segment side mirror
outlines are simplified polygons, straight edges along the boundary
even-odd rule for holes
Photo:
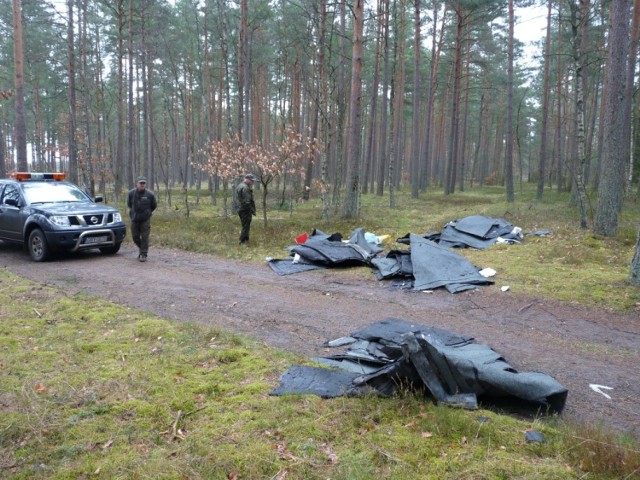
[[[20,203],[18,199],[12,198],[8,198],[3,202],[7,205],[10,205],[15,207],[19,207],[20,206],[19,202]]]
[[[101,196],[97,196],[95,197],[94,198],[94,202],[98,203],[103,202],[103,197]]]

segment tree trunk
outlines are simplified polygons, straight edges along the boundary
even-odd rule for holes
[[[513,96],[514,66],[514,9],[513,0],[508,0],[508,64],[507,69],[508,73],[507,84],[507,115],[506,138],[505,177],[507,201],[511,203],[515,201],[514,189],[513,166],[514,135],[513,132]]]
[[[378,122],[378,94],[380,79],[380,66],[382,62],[382,46],[384,30],[384,24],[383,1],[378,0],[376,41],[374,67],[374,72],[371,87],[371,93],[369,121],[369,125],[367,131],[365,158],[365,176],[362,187],[363,193],[366,193],[369,179],[372,194],[374,190],[375,177],[374,170],[377,165],[378,152],[376,138],[376,125]]]
[[[464,21],[462,7],[458,6],[456,9],[456,17],[457,19],[453,77],[453,87],[451,93],[451,120],[449,150],[445,188],[445,194],[450,194],[455,193],[455,187],[459,157],[458,146],[459,148],[459,137],[460,91],[462,68],[463,31]]]
[[[382,110],[381,120],[379,129],[380,137],[377,183],[376,195],[381,196],[384,194],[384,188],[386,177],[387,142],[388,117],[389,105],[388,97],[389,83],[389,23],[390,11],[389,0],[381,0],[384,11],[382,12],[384,29],[383,38],[384,51],[383,66],[383,79],[381,108]]]
[[[406,29],[405,0],[400,0],[400,4],[395,6],[398,16],[399,27],[395,40],[395,74],[393,79],[392,94],[392,130],[390,138],[389,167],[388,177],[389,193],[389,200],[390,208],[396,208],[396,203],[395,192],[397,172],[399,165],[400,152],[403,150],[401,144],[403,143],[402,128],[404,114],[405,72],[405,43],[404,41]]]
[[[552,0],[548,0],[547,5],[547,17],[546,34],[544,52],[544,60],[542,113],[540,139],[540,146],[538,170],[537,188],[536,197],[538,200],[542,199],[546,174],[548,140],[547,139],[549,114],[550,67],[551,49],[551,26]]]
[[[589,0],[580,0],[580,6],[574,2],[570,2],[572,28],[574,45],[573,47],[575,78],[574,77],[575,91],[575,109],[576,127],[577,161],[573,163],[575,167],[574,178],[580,211],[580,222],[581,228],[586,229],[588,220],[587,216],[586,195],[584,179],[584,172],[586,163],[585,146],[586,139],[585,132],[585,125],[583,81],[583,74],[585,57],[582,49],[583,45],[582,40],[588,19],[589,4]]]
[[[635,250],[635,251],[631,266],[631,282],[636,286],[640,287],[640,232],[639,230]]]
[[[422,165],[423,171],[421,174],[422,179],[421,183],[427,190],[431,176],[432,152],[434,150],[433,133],[433,114],[437,81],[438,69],[444,36],[446,21],[446,15],[443,15],[439,41],[437,38],[437,32],[436,25],[438,20],[439,0],[433,1],[433,22],[432,45],[431,59],[429,71],[429,80],[427,92],[427,105],[425,117],[425,129],[422,148]]]
[[[339,208],[341,199],[341,187],[343,184],[343,178],[344,158],[343,153],[345,149],[344,141],[345,137],[344,132],[344,125],[346,113],[346,75],[344,67],[344,62],[340,61],[338,64],[336,94],[336,111],[337,117],[335,123],[335,129],[333,133],[333,147],[332,151],[333,161],[329,163],[334,165],[333,186],[333,203],[336,210]],[[346,0],[339,0],[338,42],[339,58],[343,59],[347,58],[345,41],[346,31]]]
[[[347,184],[344,213],[345,218],[356,218],[359,213],[359,194],[361,138],[361,107],[363,42],[364,20],[364,0],[355,0],[353,7],[354,22],[353,29],[352,64],[350,106],[349,136],[347,164]]]
[[[470,70],[471,62],[471,33],[470,22],[466,22],[465,47],[465,52],[464,65],[465,71],[464,76],[465,80],[464,95],[464,108],[461,120],[461,129],[459,151],[460,158],[459,169],[457,176],[457,180],[459,187],[459,191],[463,192],[465,187],[464,184],[466,174],[467,164],[466,160],[467,156],[467,135],[469,120],[469,103],[471,80],[471,74]]]
[[[116,199],[122,191],[124,180],[124,88],[124,45],[123,41],[124,29],[124,0],[117,0],[117,26],[118,30],[117,45],[117,68],[118,72],[117,77],[117,105],[116,109],[117,121],[116,146],[114,167],[114,186]]]
[[[76,133],[76,95],[75,68],[74,21],[73,16],[74,0],[67,0],[68,15],[67,36],[68,69],[69,83],[68,91],[69,111],[69,115],[68,126],[69,130],[68,135],[69,180],[74,183],[78,183],[78,167],[77,156]]]
[[[630,0],[617,0],[611,4],[608,55],[606,67],[606,73],[608,81],[608,87],[604,120],[602,126],[605,130],[598,200],[593,229],[594,233],[609,236],[616,236],[618,228],[618,216],[622,207],[626,166],[629,160],[623,156],[627,150],[622,144],[629,139],[623,137],[624,108],[626,92],[625,83],[630,13]]]
[[[624,129],[623,136],[625,140],[623,147],[625,148],[624,157],[629,159],[626,186],[631,186],[633,175],[634,158],[631,153],[633,143],[631,133],[633,103],[634,97],[634,88],[635,72],[637,61],[638,43],[640,36],[640,0],[633,0],[633,8],[631,38],[626,84],[626,95],[624,109],[624,119],[622,124]]]
[[[14,53],[15,87],[15,110],[16,114],[15,127],[15,144],[17,163],[17,169],[21,171],[28,171],[26,131],[24,112],[24,45],[22,15],[22,7],[21,0],[13,0]]]
[[[134,54],[133,37],[134,33],[133,16],[133,2],[131,0],[129,4],[128,41],[127,45],[128,63],[128,108],[127,143],[128,145],[126,158],[125,171],[126,175],[125,182],[130,185],[134,183],[135,177],[138,173],[138,167],[135,163],[136,156],[134,152],[135,148],[134,143],[134,131],[135,127],[134,116],[134,63],[135,65]]]
[[[411,194],[413,198],[418,198],[420,186],[420,104],[420,68],[421,64],[420,59],[421,42],[420,29],[420,0],[415,0],[414,5],[414,55],[413,98],[413,122],[412,139],[411,162]]]
[[[238,119],[237,132],[240,140],[244,140],[246,135],[245,128],[245,96],[248,89],[247,85],[249,81],[247,74],[248,56],[247,47],[248,49],[248,0],[240,0],[240,29],[238,37],[238,64],[237,68],[238,82],[238,106]]]
[[[556,92],[557,110],[555,130],[555,141],[554,150],[555,164],[550,176],[550,180],[555,180],[558,193],[562,190],[562,166],[564,161],[563,152],[563,124],[562,120],[563,116],[562,99],[564,97],[562,88],[563,72],[562,61],[564,54],[562,51],[562,32],[561,23],[559,20],[558,25],[556,65],[557,69],[556,86]],[[560,19],[562,14],[561,9],[561,2],[558,5],[558,18]]]
[[[0,178],[5,178],[7,175],[5,159],[6,144],[4,134],[2,127],[2,123],[0,121]]]
[[[84,176],[83,181],[92,197],[95,195],[95,178],[93,170],[93,131],[90,112],[89,99],[90,84],[89,81],[90,76],[88,70],[87,62],[89,53],[87,33],[88,15],[88,0],[82,0],[81,14],[79,22],[80,48],[81,56],[80,61],[82,89],[81,93],[82,111],[82,115],[84,122],[85,147],[83,156],[84,160],[81,164],[82,171]]]

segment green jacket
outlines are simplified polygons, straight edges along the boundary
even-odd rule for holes
[[[243,181],[244,182],[239,183],[236,189],[238,212],[250,212],[255,215],[256,211],[256,208],[253,196],[253,189]]]

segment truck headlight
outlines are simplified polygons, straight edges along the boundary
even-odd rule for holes
[[[70,226],[70,222],[68,217],[66,216],[50,216],[49,219],[53,224],[64,227]]]
[[[117,212],[113,214],[113,219],[114,223],[117,223],[122,222],[122,217],[120,213],[118,212]]]

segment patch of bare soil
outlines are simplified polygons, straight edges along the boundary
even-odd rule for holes
[[[146,310],[171,319],[196,322],[252,336],[270,345],[309,357],[330,354],[321,346],[325,341],[344,336],[373,322],[392,317],[471,336],[502,354],[513,367],[520,371],[539,371],[550,375],[569,389],[569,396],[563,416],[640,437],[640,316],[637,312],[625,315],[501,291],[498,285],[456,294],[439,289],[431,293],[391,290],[388,284],[349,269],[327,269],[278,277],[267,264],[249,264],[171,249],[151,248],[148,262],[140,263],[132,246],[125,246],[117,256],[106,256],[96,253],[63,256],[46,263],[32,263],[22,249],[0,243],[0,265],[22,276],[75,293],[81,291],[113,302]],[[591,384],[612,387],[601,391],[611,398],[589,388]]]

